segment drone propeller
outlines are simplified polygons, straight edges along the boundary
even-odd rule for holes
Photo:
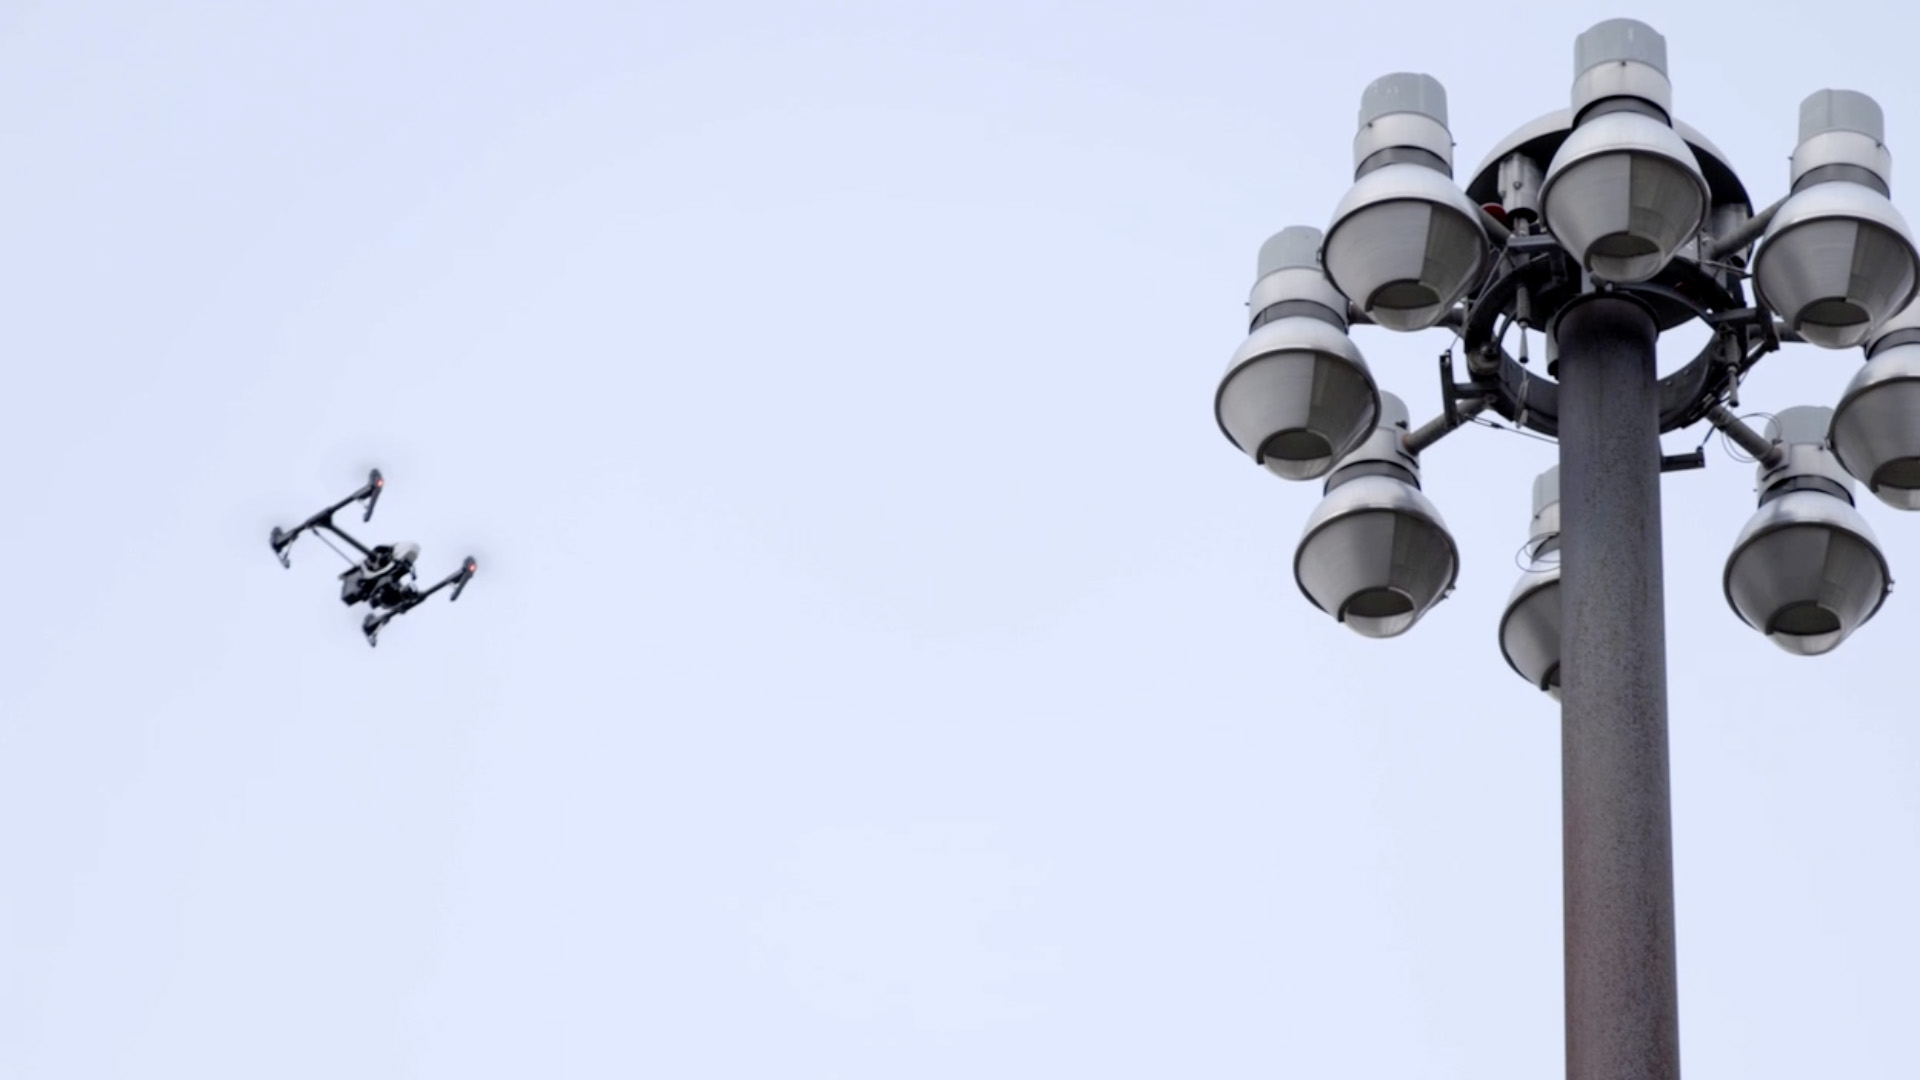
[[[290,548],[292,540],[279,526],[273,526],[270,539],[273,550],[284,568],[290,568]]]
[[[467,583],[472,579],[477,569],[477,563],[474,557],[469,555],[457,575],[449,602],[453,602],[458,600]]]
[[[362,522],[369,522],[374,512],[375,507],[384,488],[384,479],[379,469],[375,468],[370,471],[367,488],[366,507]]]

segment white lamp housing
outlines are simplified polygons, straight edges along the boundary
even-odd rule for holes
[[[1560,527],[1559,470],[1557,466],[1536,478],[1533,491],[1533,514],[1527,551],[1529,563],[1511,594],[1500,623],[1499,634],[1502,653],[1513,670],[1532,685],[1559,701],[1561,681],[1562,602],[1560,583]]]
[[[1882,502],[1901,510],[1920,510],[1920,301],[1913,303],[1882,326],[1867,347],[1868,361],[1848,384],[1835,411],[1829,437],[1831,447],[1843,466]]]
[[[1759,298],[1809,343],[1828,348],[1849,348],[1867,343],[1876,328],[1913,301],[1920,286],[1920,260],[1904,218],[1889,200],[1891,159],[1884,142],[1884,117],[1878,104],[1864,93],[1821,89],[1801,103],[1800,140],[1791,164],[1792,192],[1773,217],[1754,257],[1754,282]]]
[[[1364,637],[1385,638],[1403,634],[1453,589],[1458,573],[1458,550],[1436,508],[1419,490],[1417,457],[1404,447],[1409,418],[1404,404],[1391,394],[1382,394],[1381,423],[1359,449],[1343,458],[1326,483],[1326,495],[1309,518],[1295,556],[1297,584],[1312,603]]]
[[[1216,419],[1231,442],[1277,476],[1294,481],[1322,477],[1374,429],[1380,408],[1380,395],[1357,346],[1347,337],[1347,300],[1327,280],[1316,259],[1322,236],[1318,229],[1298,225],[1276,234],[1261,248],[1258,278],[1251,294],[1251,333],[1234,353],[1216,395]]]
[[[1377,79],[1364,90],[1354,146],[1355,183],[1339,201],[1327,233],[1323,261],[1332,283],[1376,324],[1397,331],[1421,330],[1433,326],[1478,285],[1491,256],[1479,208],[1452,182],[1452,146],[1444,87],[1428,74],[1396,73]]]
[[[1665,39],[1645,23],[1615,18],[1596,25],[1575,39],[1576,74],[1571,101],[1576,125],[1550,162],[1540,193],[1542,212],[1550,231],[1592,276],[1605,281],[1628,283],[1650,280],[1700,231],[1708,212],[1711,192],[1692,149],[1673,128]]]
[[[1833,413],[1822,406],[1786,409],[1768,424],[1767,434],[1779,451],[1759,465],[1760,507],[1737,537],[1724,574],[1725,594],[1737,615],[1783,649],[1797,655],[1819,655],[1837,647],[1877,612],[1891,589],[1890,570],[1869,525],[1853,506],[1852,481],[1824,443]]]

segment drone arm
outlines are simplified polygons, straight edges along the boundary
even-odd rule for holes
[[[370,470],[368,482],[353,493],[314,515],[308,522],[308,526],[324,523],[331,526],[331,517],[339,511],[356,502],[364,501],[368,504],[362,522],[370,520],[375,505],[384,488],[384,478],[378,469]]]
[[[405,601],[388,610],[383,619],[402,614],[423,603],[434,594],[451,585],[454,589],[452,600],[457,600],[460,593],[471,579],[478,567],[473,557],[469,557],[458,570],[426,589],[417,591],[407,597]]]
[[[454,590],[449,602],[456,601],[477,570],[477,564],[474,558],[469,556],[457,571],[423,591],[408,605],[410,607],[423,601],[430,596],[444,588],[452,586]]]
[[[366,484],[352,494],[315,514],[289,532],[275,527],[272,533],[272,546],[283,566],[291,565],[288,550],[300,533],[314,529],[325,528],[351,545],[365,557],[370,557],[371,553],[365,546],[338,528],[333,521],[333,515],[356,501],[365,501],[368,505],[362,521],[369,521],[384,485],[384,478],[378,469],[372,469]]]
[[[433,594],[449,586],[453,586],[454,590],[451,600],[457,600],[461,592],[477,570],[477,562],[470,556],[463,563],[460,569],[427,589],[414,593],[403,602],[387,610],[369,615],[363,623],[363,630],[370,646],[376,646],[379,632],[390,620],[409,611],[423,603]]]

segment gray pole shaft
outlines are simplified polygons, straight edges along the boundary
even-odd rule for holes
[[[1567,1077],[1571,1080],[1678,1080],[1679,1054],[1664,631],[1659,437],[1654,322],[1646,310],[1626,298],[1598,297],[1564,310],[1555,329],[1560,379],[1558,435],[1561,469],[1563,644],[1562,692],[1563,820]]]

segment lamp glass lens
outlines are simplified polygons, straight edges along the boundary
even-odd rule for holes
[[[1818,636],[1838,633],[1843,627],[1838,615],[1815,602],[1804,602],[1790,605],[1776,615],[1769,632],[1802,636]]]
[[[1332,459],[1333,449],[1328,439],[1321,433],[1305,429],[1291,429],[1275,433],[1262,446],[1261,453],[1269,468],[1284,474],[1307,470],[1310,475]]]
[[[1361,591],[1349,599],[1343,613],[1347,618],[1388,619],[1412,613],[1414,609],[1414,601],[1404,593],[1392,588],[1381,588]]]
[[[1874,495],[1889,505],[1908,510],[1920,509],[1920,457],[1907,457],[1888,461],[1875,471],[1869,482]]]

